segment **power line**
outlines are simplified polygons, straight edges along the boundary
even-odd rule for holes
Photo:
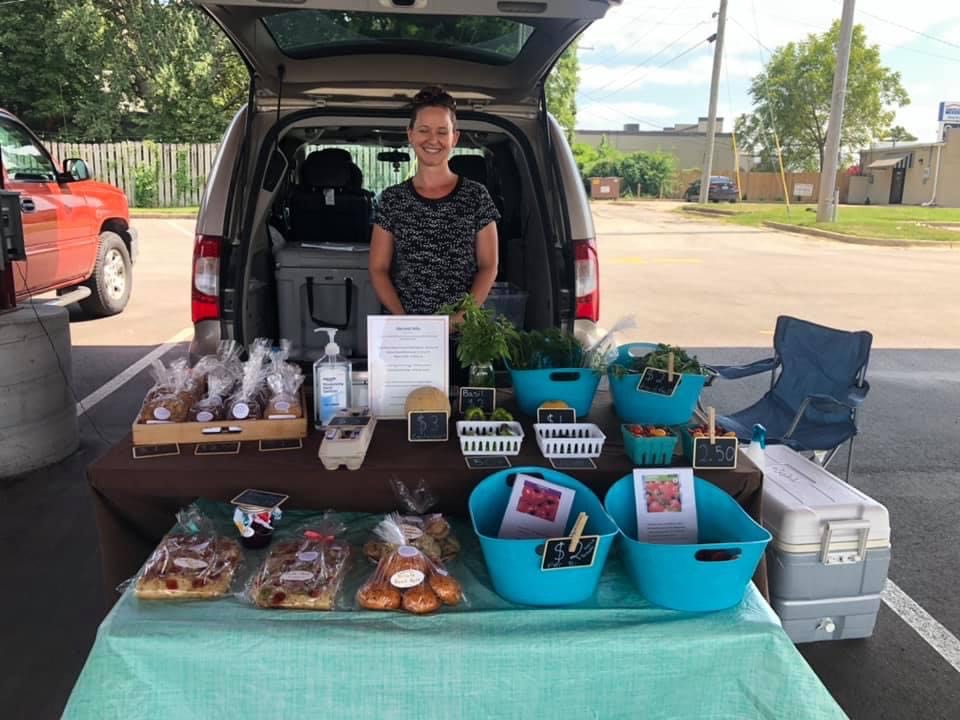
[[[615,78],[596,89],[598,91],[604,90],[613,84],[628,77],[638,70],[648,65],[649,62],[655,59],[679,43],[684,38],[693,32],[705,22],[701,21],[687,30],[664,47],[638,64],[634,66],[632,70],[628,71],[625,76]],[[615,88],[610,92],[603,96],[604,97],[617,93],[629,86],[632,81],[628,81],[625,85]],[[668,64],[678,58],[675,58],[665,63]]]
[[[603,60],[608,63],[625,52],[634,48],[639,44],[639,42],[652,34],[654,30],[663,25],[666,19],[670,17],[684,4],[685,0],[681,0],[676,6],[670,9],[665,17],[650,27],[648,31],[612,55]],[[641,20],[649,19],[644,16],[636,16],[625,26],[620,29],[622,34],[626,36],[626,30],[633,25]],[[667,10],[665,7],[661,9]]]
[[[858,13],[869,17],[897,28],[905,30],[914,34],[943,44],[955,48],[960,49],[960,44],[952,42],[940,37],[909,27],[898,22],[881,17],[859,8]]]

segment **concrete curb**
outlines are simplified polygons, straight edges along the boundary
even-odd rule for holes
[[[828,231],[824,230],[769,221],[764,221],[761,225],[776,230],[824,238],[849,244],[888,247],[958,248],[960,244],[947,241],[929,241],[886,239],[862,237]]]
[[[131,220],[146,219],[184,219],[195,220],[197,217],[197,213],[190,213],[186,212],[182,213],[152,213],[148,211],[140,213],[131,211],[130,216]]]
[[[684,213],[688,213],[716,217],[733,217],[737,214],[728,210],[724,210],[717,208],[706,208],[694,206],[681,206],[680,210]]]

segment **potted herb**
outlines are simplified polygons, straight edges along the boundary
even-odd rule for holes
[[[453,304],[445,305],[439,312],[452,315],[461,314],[463,319],[458,329],[459,335],[457,355],[462,367],[469,367],[469,385],[475,387],[493,387],[495,378],[493,363],[496,359],[509,359],[508,337],[516,331],[504,317],[495,317],[494,312],[478,305],[472,295],[466,294],[461,300]]]

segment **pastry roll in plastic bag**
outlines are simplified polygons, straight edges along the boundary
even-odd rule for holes
[[[138,423],[151,424],[181,423],[186,422],[197,395],[196,383],[186,360],[176,360],[168,368],[159,360],[154,360],[151,371],[155,381],[153,388],[148,392],[138,417]]]
[[[397,478],[391,478],[391,484],[404,514],[400,516],[400,528],[404,535],[405,541],[422,552],[435,563],[446,563],[456,558],[460,551],[460,544],[455,536],[449,523],[441,513],[428,513],[438,502],[423,479],[412,490]],[[365,543],[363,550],[368,559],[373,562],[378,562],[383,556],[396,550],[398,545],[385,540],[375,533],[373,537]]]
[[[439,563],[435,563],[420,550],[406,543],[401,518],[396,514],[390,514],[377,526],[375,533],[388,544],[396,546],[395,550],[384,555],[370,577],[359,589],[356,596],[357,604],[362,608],[370,610],[400,610],[414,614],[426,614],[434,612],[445,606],[456,606],[465,601],[461,584]]]
[[[258,607],[321,610],[334,609],[343,580],[348,568],[350,553],[350,544],[340,538],[345,530],[344,525],[328,512],[320,521],[302,526],[287,540],[274,542],[266,559],[252,579],[247,596]]]
[[[162,540],[132,582],[135,595],[141,599],[156,600],[212,599],[222,597],[231,592],[233,582],[242,559],[241,549],[236,541],[217,533],[211,520],[204,515],[193,505],[177,513],[177,524]]]

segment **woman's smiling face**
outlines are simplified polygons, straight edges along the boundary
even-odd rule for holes
[[[408,129],[408,139],[420,163],[427,166],[439,166],[447,162],[451,152],[458,142],[459,133],[455,128],[451,111],[444,107],[432,107],[428,106],[419,110],[412,128]]]

